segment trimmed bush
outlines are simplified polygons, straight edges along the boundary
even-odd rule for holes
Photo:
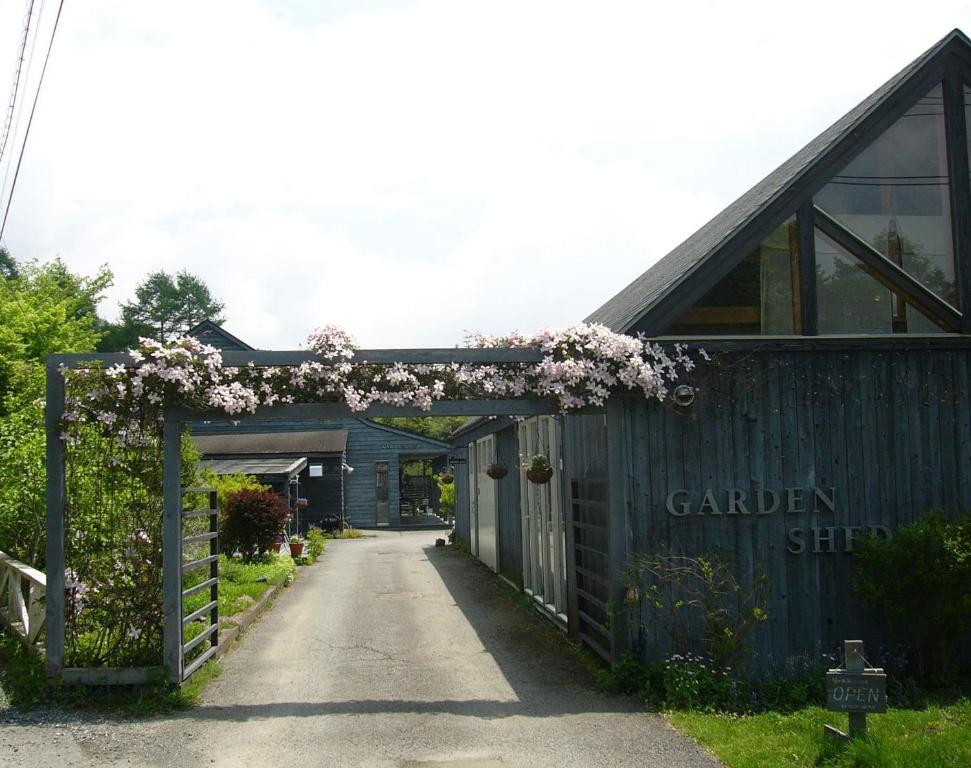
[[[250,561],[268,549],[282,531],[289,518],[290,510],[280,496],[274,492],[245,489],[232,494],[227,498],[225,507],[224,536],[225,551],[230,552],[238,549],[244,560]]]
[[[912,670],[919,682],[933,686],[949,685],[954,682],[961,643],[971,629],[971,514],[949,522],[938,512],[932,512],[916,522],[898,529],[892,542],[872,536],[862,540],[854,557],[854,588],[893,641],[910,650]]]

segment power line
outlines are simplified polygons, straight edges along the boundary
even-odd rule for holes
[[[44,11],[47,0],[41,0],[36,15],[33,38],[28,48],[29,52],[26,58],[26,67],[23,73],[23,80],[26,87],[29,82],[42,26],[40,22],[44,17]],[[7,184],[13,163],[9,152],[4,165],[2,180],[0,180],[0,200],[4,200],[4,192],[7,188]],[[11,130],[9,136],[14,137],[18,135],[23,115],[23,110],[16,110]]]
[[[64,0],[60,0],[51,35],[38,83],[21,147],[15,172],[11,185],[2,222],[0,226],[0,242],[2,242],[3,235],[9,214],[24,154],[43,82],[64,4]]]
[[[20,85],[21,74],[25,57],[25,52],[33,14],[34,0],[29,0],[17,61],[16,69],[2,137],[0,141],[0,160],[1,162],[8,141]]]

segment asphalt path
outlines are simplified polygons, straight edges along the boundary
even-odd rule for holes
[[[709,767],[718,763],[658,717],[629,700],[597,690],[593,665],[574,649],[558,629],[517,600],[514,592],[476,561],[462,553],[433,547],[437,532],[383,532],[372,538],[330,541],[325,555],[280,596],[272,610],[247,631],[224,663],[224,673],[208,687],[200,707],[174,716],[131,723],[106,723],[92,737],[65,722],[30,728],[26,722],[0,727],[0,764],[87,766],[113,765],[242,767],[284,764],[333,767],[368,766],[395,768],[504,768],[508,766]],[[25,751],[8,751],[15,744]]]

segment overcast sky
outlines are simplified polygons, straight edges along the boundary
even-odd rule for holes
[[[190,270],[226,302],[227,329],[259,348],[296,348],[314,326],[332,322],[354,333],[364,347],[453,346],[474,330],[497,333],[579,321],[955,26],[971,32],[971,2],[778,2],[488,2],[377,0],[214,0],[155,3],[114,0],[67,0],[4,239],[16,259],[61,257],[75,271],[90,273],[106,262],[116,279],[101,312],[110,317],[150,270]],[[26,0],[0,0],[0,98],[4,106],[13,71]],[[47,0],[45,24],[52,22],[57,1]],[[36,77],[43,51],[38,51],[30,76]]]

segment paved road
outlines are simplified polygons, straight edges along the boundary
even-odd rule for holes
[[[504,768],[508,766],[579,767],[715,766],[716,762],[668,726],[662,718],[639,711],[631,701],[596,691],[591,668],[578,659],[557,629],[513,599],[511,591],[476,562],[457,552],[433,548],[435,532],[382,533],[375,538],[331,542],[324,557],[281,596],[270,614],[253,626],[225,662],[225,673],[208,688],[201,707],[175,717],[131,724],[104,724],[104,736],[73,738],[70,724],[49,727],[46,736],[24,724],[0,727],[0,752],[13,743],[11,729],[34,742],[26,765],[42,765],[263,766],[278,764],[412,768]],[[51,760],[36,759],[45,746]]]

